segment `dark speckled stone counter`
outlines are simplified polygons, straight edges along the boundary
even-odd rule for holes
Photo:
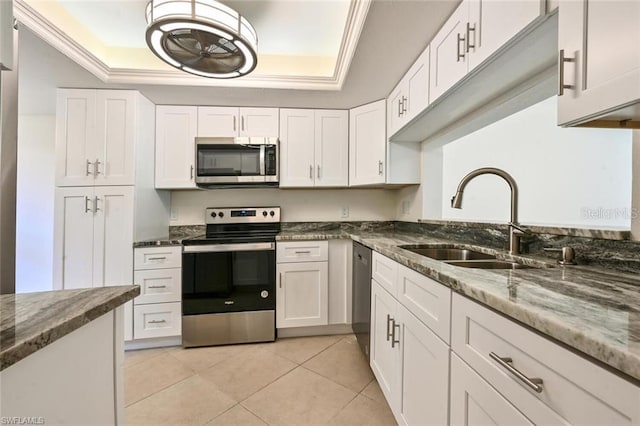
[[[342,229],[325,230],[309,229],[296,229],[283,232],[278,238],[280,241],[340,238],[351,238],[404,265],[440,282],[453,290],[492,308],[605,364],[633,379],[640,380],[640,280],[637,275],[620,273],[583,266],[560,267],[548,259],[525,256],[513,257],[504,251],[414,233],[350,231]],[[542,267],[531,269],[509,270],[484,270],[458,267],[415,254],[397,246],[410,244],[425,244],[462,246],[495,255],[499,258],[510,259]]]
[[[3,370],[68,334],[139,295],[140,291],[139,286],[116,286],[110,287],[54,291],[8,295],[0,295],[0,370]]]

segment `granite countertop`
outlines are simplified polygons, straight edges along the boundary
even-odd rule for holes
[[[5,369],[55,341],[139,295],[140,291],[139,286],[121,286],[40,292],[0,295],[0,371]]]
[[[133,248],[153,247],[174,246],[178,246],[182,245],[182,239],[170,239],[166,239],[148,240],[144,241],[134,242],[133,244]]]
[[[455,291],[488,306],[609,366],[636,380],[640,380],[640,280],[636,275],[612,272],[584,266],[570,266],[564,267],[539,259],[523,256],[514,257],[503,251],[429,237],[424,235],[383,232],[378,233],[333,231],[285,231],[278,237],[279,241],[342,238],[351,238],[378,252],[451,288]],[[466,247],[493,254],[499,258],[510,259],[534,265],[552,267],[512,270],[486,270],[457,267],[413,253],[397,246],[407,244],[443,244]]]

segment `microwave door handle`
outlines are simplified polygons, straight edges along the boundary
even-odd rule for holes
[[[261,144],[260,149],[260,159],[259,157],[260,165],[260,174],[261,176],[265,176],[266,174],[265,155],[266,146]]]

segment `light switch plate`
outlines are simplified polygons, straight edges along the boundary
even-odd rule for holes
[[[341,218],[348,218],[349,216],[349,207],[347,206],[343,206],[341,210]]]

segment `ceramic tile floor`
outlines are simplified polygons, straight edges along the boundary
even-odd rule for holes
[[[280,339],[273,343],[183,349],[178,347],[125,352],[125,419],[127,424],[173,425],[177,424],[202,425],[334,425],[355,426],[362,425],[379,426],[396,425],[393,416],[353,335],[343,335]]]

